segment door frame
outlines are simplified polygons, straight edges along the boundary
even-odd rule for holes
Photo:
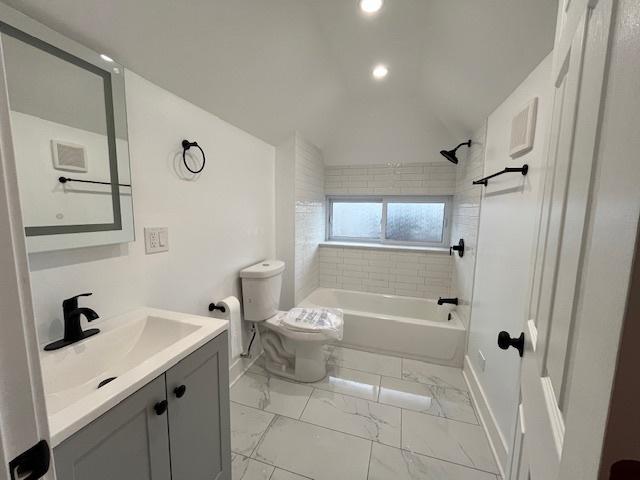
[[[17,175],[10,126],[10,118],[2,46],[0,41],[0,226],[0,270],[2,274],[0,286],[0,314],[3,320],[0,338],[0,376],[2,383],[0,390],[0,403],[3,407],[0,414],[0,480],[11,478],[7,463],[43,439],[50,443],[49,431],[31,291],[27,252],[19,198]],[[51,480],[55,478],[52,456],[49,472],[44,478]]]
[[[637,53],[640,49],[640,32],[627,20],[640,12],[638,1],[614,0],[607,64],[599,122],[591,203],[580,280],[573,367],[567,381],[572,392],[566,405],[565,440],[560,470],[560,478],[574,478],[595,479],[598,473],[622,327],[629,298],[640,216],[640,163],[635,152],[640,151],[640,96],[637,88],[640,71]],[[590,6],[598,2],[589,0]]]
[[[604,67],[599,105],[583,105],[582,122],[577,120],[576,130],[593,128],[591,154],[583,149],[582,153],[593,157],[594,164],[589,185],[589,204],[586,216],[575,301],[573,338],[569,346],[574,356],[563,383],[572,392],[565,405],[561,435],[560,479],[596,479],[599,467],[622,326],[629,296],[630,280],[636,250],[640,213],[640,162],[628,152],[640,152],[640,101],[637,94],[637,79],[640,73],[636,55],[640,48],[640,33],[624,23],[630,12],[638,15],[640,8],[628,0],[561,0],[556,46],[562,54],[569,46],[568,41],[577,27],[576,18],[563,18],[563,9],[571,3],[571,7],[610,9],[610,15],[602,15],[589,28],[595,30],[593,42],[597,44],[594,61],[602,60]],[[519,421],[512,452],[519,456],[523,437],[527,432],[526,425]],[[511,478],[518,478],[517,458],[513,458]],[[554,79],[562,65],[557,61],[554,66]],[[597,86],[597,80],[592,71],[591,86]],[[578,149],[591,139],[585,136]],[[588,111],[598,110],[598,114],[589,117]]]

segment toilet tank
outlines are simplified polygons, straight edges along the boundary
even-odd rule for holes
[[[279,306],[282,282],[282,273],[285,268],[284,262],[277,260],[266,260],[241,270],[240,274],[242,285],[243,311],[245,320],[257,322],[266,320],[276,314]]]

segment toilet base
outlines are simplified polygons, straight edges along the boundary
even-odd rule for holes
[[[263,343],[266,370],[275,375],[305,383],[310,383],[322,380],[327,375],[327,357],[323,348],[326,343],[320,342],[301,342],[287,339],[268,331],[262,331],[261,335]],[[273,337],[277,337],[285,352],[279,351],[273,349],[274,344]]]

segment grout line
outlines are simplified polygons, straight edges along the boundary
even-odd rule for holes
[[[391,447],[398,448],[383,442],[352,433],[346,432],[322,425],[317,424],[307,420],[300,419],[296,421],[298,421],[305,424],[324,429],[352,437],[364,440],[371,442],[379,443],[379,444]]]
[[[400,447],[401,451],[403,447],[403,423],[404,413],[404,409],[401,409],[400,412]]]
[[[424,454],[400,447],[397,447],[349,433],[344,432],[328,427],[315,424],[305,420],[298,420],[288,417],[280,416],[288,420],[305,424],[351,437],[370,442],[371,444],[375,443],[402,451],[404,451],[421,456],[430,458],[474,470],[494,475],[496,475],[495,473],[472,466],[466,465],[430,455]],[[255,449],[257,449],[263,439],[262,437]],[[267,429],[271,428],[271,423]],[[281,468],[274,464],[277,468]],[[279,418],[279,415],[275,416]],[[402,438],[401,440],[401,446],[402,444]],[[290,473],[296,473],[295,471]],[[251,458],[255,460],[252,456]]]
[[[298,419],[300,420],[301,419],[309,404],[311,398],[316,390],[316,388],[314,387],[312,387],[312,391],[310,393],[309,397],[308,397],[304,407],[302,410]]]
[[[410,453],[410,454],[419,456],[420,457],[424,457],[436,460],[453,465],[476,471],[481,472],[492,475],[497,477],[500,475],[493,472],[481,469],[474,466],[470,466],[465,464],[458,463],[453,461],[441,458],[411,450],[402,448],[398,449],[397,447],[393,447],[389,446],[391,448],[395,448],[398,450]]]
[[[261,444],[268,431],[271,427],[274,422],[279,416],[279,415],[274,414],[274,416],[269,423],[267,427],[264,431],[260,437],[259,441],[256,444],[249,457],[255,460],[253,457],[254,453],[256,452],[258,448]],[[260,463],[264,463],[266,462],[262,462]]]
[[[234,455],[248,459],[249,461],[253,461],[269,467],[274,467],[274,471],[275,470],[274,466],[256,459],[250,457],[243,454],[235,453],[237,452],[232,452],[232,456]],[[270,479],[273,474],[273,470],[268,478]]]
[[[370,443],[370,445],[369,458],[367,466],[367,480],[369,479],[372,456],[373,442],[372,440]]]
[[[396,377],[387,375],[383,375],[379,373],[368,371],[347,366],[331,363],[327,364],[336,367],[343,368],[373,375],[382,376],[386,376],[390,378],[402,379],[402,377]]]
[[[314,480],[312,478],[302,474],[280,467],[276,465],[269,465],[274,467],[274,471],[271,476],[275,475],[275,470],[280,470],[285,471],[294,475],[299,476],[305,479],[312,480]]]
[[[300,419],[300,420],[293,419],[289,417],[285,417],[291,420],[297,421],[304,424],[323,429],[344,435],[354,438],[367,441],[371,443],[375,442],[376,443],[394,448],[398,448],[400,447],[395,447],[386,443],[382,443],[382,442],[351,433],[346,432],[338,430],[334,428],[316,424],[309,421]]]

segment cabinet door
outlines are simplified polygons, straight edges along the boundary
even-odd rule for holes
[[[167,413],[157,414],[153,406],[166,399],[165,376],[161,375],[87,426],[66,440],[54,449],[57,480],[171,480],[168,436]]]
[[[167,397],[169,404],[169,430],[172,476],[172,480],[231,480],[229,404],[229,393],[227,333],[224,332],[183,360],[166,373]]]

